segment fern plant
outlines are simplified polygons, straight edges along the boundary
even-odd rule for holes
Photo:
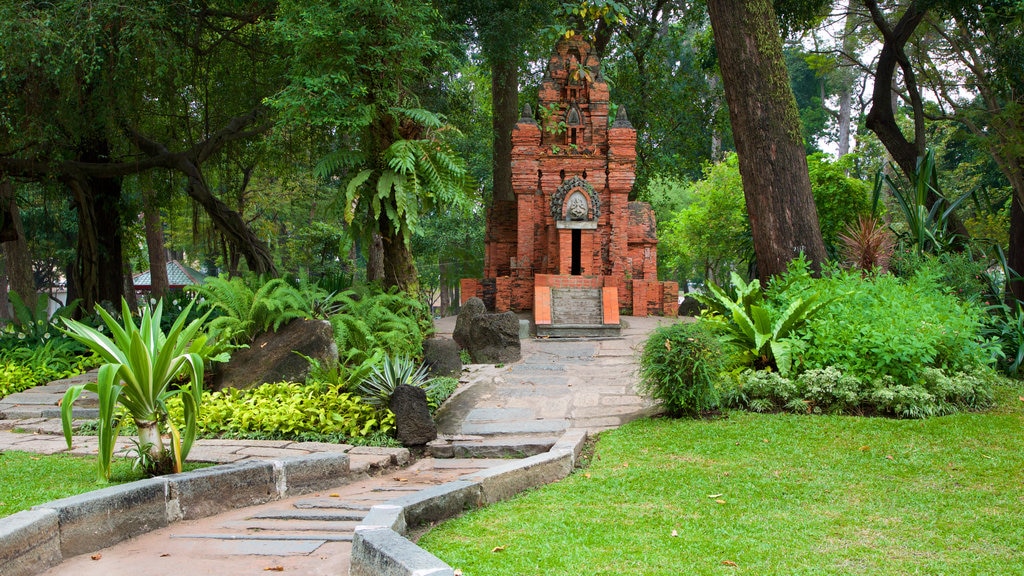
[[[292,320],[310,317],[308,303],[299,290],[279,278],[267,281],[254,290],[241,278],[226,279],[221,277],[209,277],[202,285],[187,288],[202,297],[204,305],[220,314],[209,322],[207,329],[223,338],[238,344],[247,344],[252,342],[258,334],[276,329]]]

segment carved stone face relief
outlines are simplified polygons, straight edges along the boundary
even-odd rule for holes
[[[567,215],[569,220],[578,221],[582,221],[587,219],[588,209],[588,204],[584,195],[581,192],[577,191],[572,194],[569,200],[567,207]]]

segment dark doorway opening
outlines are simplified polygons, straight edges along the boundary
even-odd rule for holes
[[[573,228],[571,238],[572,246],[571,275],[581,275],[581,230]]]

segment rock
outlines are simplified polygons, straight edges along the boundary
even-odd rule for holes
[[[453,339],[459,345],[460,349],[468,349],[471,341],[470,328],[475,318],[488,312],[481,298],[472,297],[463,305],[457,318],[455,327],[453,331]]]
[[[424,342],[424,363],[427,367],[431,377],[458,377],[462,369],[462,364],[459,347],[453,339],[436,337],[428,339]]]
[[[395,416],[397,439],[405,446],[421,446],[433,441],[437,438],[437,428],[430,414],[425,391],[418,387],[402,384],[395,388],[389,402],[389,407]]]
[[[701,311],[706,308],[700,302],[691,296],[687,296],[679,306],[678,311],[678,316],[691,316],[695,317],[700,316]]]
[[[468,350],[474,363],[508,363],[517,361],[521,359],[521,343],[519,337],[519,317],[512,311],[499,314],[486,313],[475,316],[470,325]]]
[[[235,351],[227,364],[223,365],[214,377],[212,389],[234,388],[247,389],[264,383],[281,382],[304,382],[309,373],[311,364],[296,352],[317,360],[325,367],[330,366],[338,361],[338,352],[330,322],[320,320],[295,320],[281,327],[277,332],[270,332],[260,335],[249,348]]]

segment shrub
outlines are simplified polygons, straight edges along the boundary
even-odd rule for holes
[[[722,350],[718,341],[704,322],[691,323],[681,323],[660,327],[653,332],[644,345],[640,361],[641,392],[659,400],[670,415],[696,415],[718,407],[719,401],[715,383],[722,368]]]
[[[32,387],[40,383],[34,371],[30,368],[11,361],[0,362],[0,399],[10,394],[17,393]]]
[[[340,435],[350,439],[364,438],[390,431],[394,425],[393,415],[389,411],[382,414],[355,395],[342,391],[336,387],[282,382],[265,384],[249,390],[227,389],[203,395],[203,409],[197,420],[198,431],[204,436],[240,436],[263,435],[285,438],[300,438],[307,434]],[[171,420],[178,423],[184,421],[180,402],[173,402],[169,406]]]
[[[359,386],[358,391],[364,402],[380,410],[388,409],[391,397],[398,386],[402,384],[421,388],[426,392],[428,399],[432,396],[439,397],[439,392],[433,389],[442,383],[437,379],[429,379],[426,365],[418,364],[408,357],[394,357],[386,356],[381,365],[374,367],[373,371]]]
[[[221,338],[239,344],[250,344],[259,333],[277,329],[291,320],[309,317],[308,304],[300,291],[279,278],[267,281],[254,290],[241,278],[226,279],[219,277],[208,277],[202,285],[186,288],[201,297],[201,303],[215,313],[206,329]]]
[[[922,380],[911,383],[902,383],[890,376],[868,380],[844,373],[834,367],[806,371],[794,379],[782,377],[776,372],[744,370],[726,381],[722,395],[724,405],[760,412],[787,411],[797,413],[876,414],[907,418],[921,418],[948,414],[964,410],[986,408],[994,403],[992,380],[959,372],[950,376],[936,368],[924,369]]]
[[[786,302],[805,293],[819,293],[822,299],[831,300],[799,333],[805,344],[800,360],[800,370],[822,369],[832,366],[844,373],[869,381],[888,376],[898,384],[911,385],[921,380],[927,368],[937,368],[948,374],[959,372],[988,373],[998,351],[997,343],[982,339],[984,311],[975,304],[962,302],[944,290],[938,279],[940,271],[929,263],[907,280],[888,275],[864,277],[858,272],[827,271],[821,279],[813,279],[803,270],[796,269],[773,282],[768,298],[778,302]]]

